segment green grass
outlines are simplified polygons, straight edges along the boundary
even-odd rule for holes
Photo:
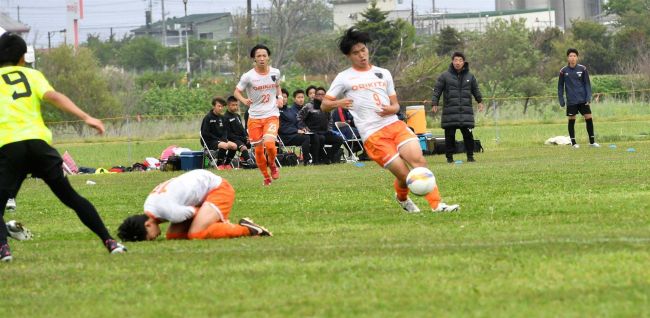
[[[474,134],[483,141],[486,152],[477,155],[477,163],[446,165],[443,156],[427,156],[446,203],[461,203],[461,213],[407,215],[393,202],[392,177],[372,162],[361,168],[350,164],[282,168],[282,179],[263,189],[258,171],[247,170],[219,172],[238,190],[231,221],[247,216],[274,231],[275,237],[204,241],[165,241],[130,243],[128,255],[108,256],[98,240],[49,191],[40,180],[27,180],[18,198],[18,212],[4,217],[22,221],[37,235],[33,241],[11,242],[15,262],[1,265],[0,305],[5,316],[28,317],[84,316],[101,317],[326,316],[331,317],[497,317],[650,317],[650,170],[650,124],[644,119],[633,121],[595,120],[595,127],[604,148],[596,149],[586,147],[584,123],[575,126],[582,149],[542,145],[547,138],[566,134],[566,123],[517,123],[498,126],[498,143],[494,126],[479,127]],[[71,176],[72,184],[97,207],[112,232],[126,215],[141,212],[145,196],[156,184],[179,173],[147,172],[123,174]],[[196,138],[183,140],[141,141],[132,143],[128,154],[126,142],[58,144],[56,148],[69,150],[81,165],[109,167],[147,156],[157,157],[169,143],[196,148]],[[415,202],[424,209],[425,200],[415,197]],[[85,185],[86,180],[96,181],[96,186]]]

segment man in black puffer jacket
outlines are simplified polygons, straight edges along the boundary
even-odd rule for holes
[[[445,131],[445,139],[446,157],[448,163],[453,163],[453,155],[455,148],[455,139],[456,129],[460,129],[462,134],[467,155],[467,162],[475,162],[473,154],[474,148],[474,141],[472,131],[475,125],[472,103],[472,96],[477,100],[479,113],[483,110],[484,106],[482,102],[482,98],[476,78],[469,71],[469,66],[465,59],[464,53],[458,52],[454,52],[452,56],[452,62],[448,70],[441,74],[438,78],[434,90],[432,100],[432,112],[437,112],[440,97],[444,93],[444,103],[443,112],[441,118],[441,126]]]

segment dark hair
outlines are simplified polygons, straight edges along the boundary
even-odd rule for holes
[[[577,49],[573,48],[569,48],[567,51],[566,55],[569,56],[570,53],[575,53],[577,57],[578,55],[579,57],[579,53]]]
[[[353,46],[359,43],[363,43],[365,45],[372,41],[368,33],[360,31],[353,27],[346,30],[344,34],[339,38],[339,47],[342,53],[347,56],[350,52]]]
[[[215,106],[217,102],[223,106],[225,106],[227,104],[225,100],[223,98],[219,97],[213,97],[212,102],[211,101],[212,106]]]
[[[237,98],[231,95],[231,97],[230,95],[227,99],[227,103],[236,102],[238,102]]]
[[[117,236],[123,241],[142,241],[146,240],[147,232],[145,227],[145,223],[148,219],[148,216],[144,214],[140,214],[138,215],[134,215],[126,218],[120,226],[119,225]]]
[[[311,85],[307,87],[305,91],[305,93],[307,93],[312,89],[316,90],[317,87],[313,85]]]
[[[27,50],[26,42],[18,35],[12,32],[5,32],[0,38],[0,65],[4,66],[8,64],[14,65],[18,65],[19,61],[23,57]]]
[[[305,94],[305,93],[302,89],[298,89],[294,91],[292,95],[293,95],[293,99],[294,98],[299,94]]]
[[[250,56],[251,58],[255,58],[256,51],[259,49],[263,49],[267,51],[268,56],[271,56],[271,52],[269,48],[266,46],[262,44],[257,44],[256,46],[252,48],[250,52]]]
[[[452,60],[456,57],[461,57],[465,62],[466,58],[465,55],[461,52],[456,51],[456,52],[453,53],[451,58]]]
[[[285,88],[281,88],[281,92],[285,94],[289,95],[288,89],[287,91]]]
[[[324,91],[327,92],[327,90],[323,87],[317,87],[316,90],[316,92],[320,91]]]

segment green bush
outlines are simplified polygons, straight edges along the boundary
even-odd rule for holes
[[[591,77],[592,91],[594,95],[600,93],[607,97],[620,98],[627,98],[628,96],[624,83],[624,76],[620,75],[595,75]]]

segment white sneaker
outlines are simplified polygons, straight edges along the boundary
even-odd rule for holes
[[[14,212],[16,209],[16,202],[14,198],[9,198],[6,204],[6,210],[10,212]]]
[[[459,206],[458,204],[448,205],[445,203],[441,202],[437,205],[439,206],[435,209],[432,209],[433,212],[454,212],[459,210]]]
[[[602,147],[597,143],[595,142],[591,144],[590,143],[590,147],[598,148]]]
[[[572,146],[572,147],[578,149],[576,148],[580,148],[579,144],[575,144],[573,145]]]
[[[400,201],[397,197],[397,194],[395,194],[395,198],[399,205],[406,211],[410,213],[416,213],[420,212],[420,210],[414,203],[411,199],[407,197],[408,198],[404,201]]]
[[[6,223],[6,225],[9,236],[13,238],[14,239],[21,241],[25,240],[29,240],[33,238],[33,236],[30,230],[26,228],[20,223],[14,220],[12,220]]]

